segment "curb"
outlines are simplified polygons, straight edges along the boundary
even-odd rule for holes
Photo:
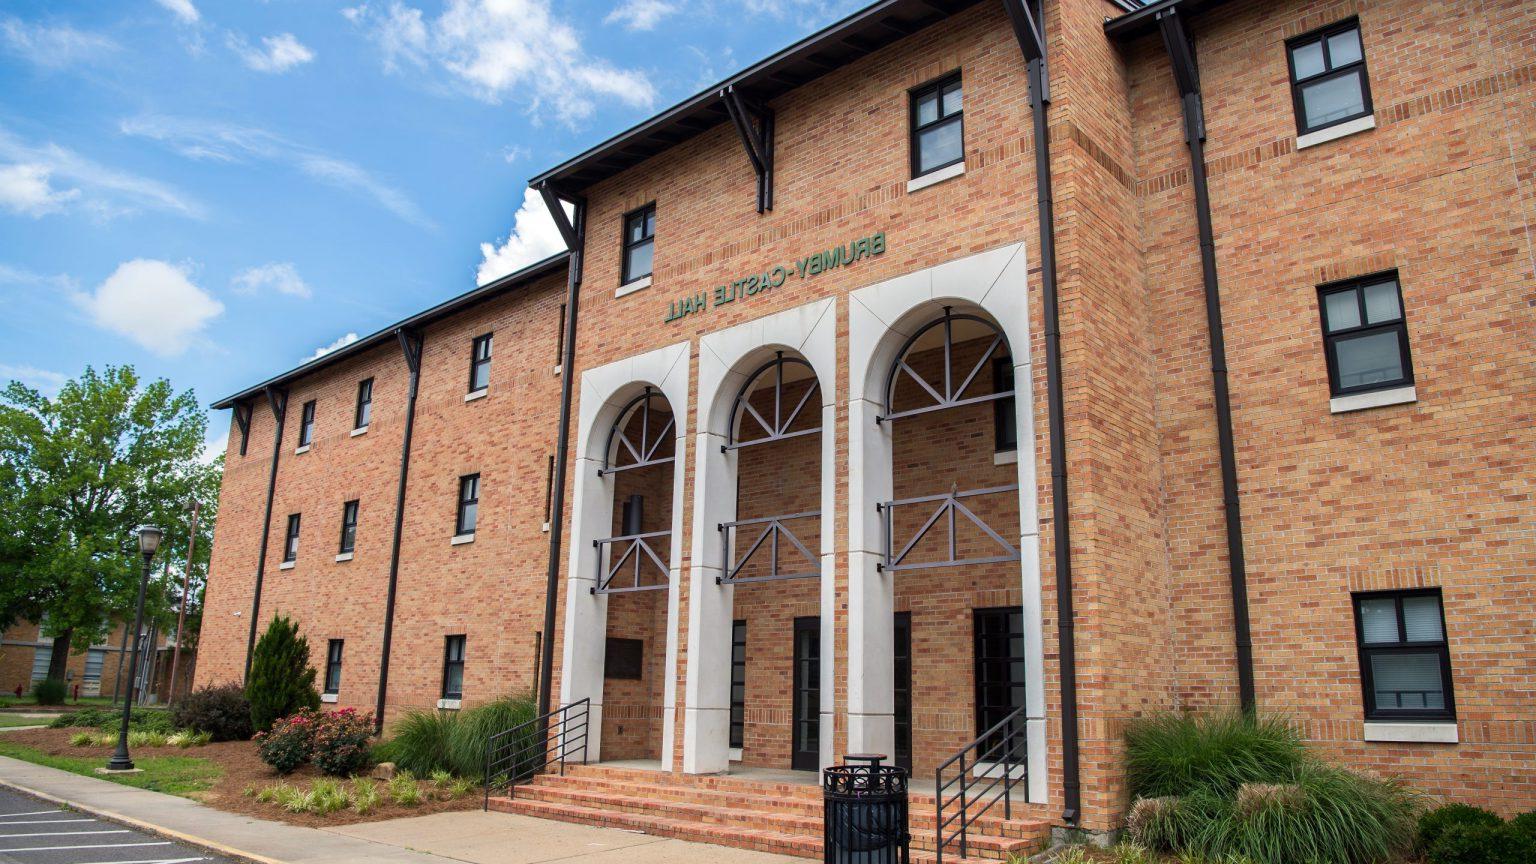
[[[288,864],[288,862],[237,849],[208,839],[183,833],[108,810],[83,804],[24,786],[11,780],[0,778],[0,787],[131,828],[155,836],[190,846],[247,864]]]

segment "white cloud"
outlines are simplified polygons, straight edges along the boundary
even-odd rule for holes
[[[301,362],[307,363],[352,344],[360,338],[356,332],[349,332],[326,345],[318,348],[310,355],[304,358]]]
[[[678,11],[678,5],[667,0],[622,0],[604,19],[605,24],[621,23],[630,31],[648,31],[654,29],[660,20]]]
[[[15,213],[37,217],[61,211],[66,203],[78,198],[81,194],[78,189],[55,190],[50,183],[51,169],[45,164],[15,164],[0,167],[0,207]]]
[[[299,275],[293,264],[284,262],[273,262],[244,270],[234,276],[231,282],[233,293],[250,296],[270,291],[303,299],[309,299],[312,295],[312,291]]]
[[[155,354],[167,357],[180,355],[198,338],[209,323],[223,312],[223,305],[189,280],[190,268],[152,259],[135,259],[122,264],[92,293],[80,292],[73,296],[74,303],[99,327],[122,335]]]
[[[548,0],[448,0],[442,14],[429,22],[420,10],[391,0],[386,7],[375,8],[366,3],[343,12],[352,22],[366,28],[382,52],[385,69],[440,67],[476,97],[493,104],[514,95],[527,102],[530,111],[551,105],[556,116],[571,126],[592,114],[598,98],[615,99],[629,106],[649,107],[655,99],[655,89],[644,72],[616,68],[606,61],[586,54],[577,31],[554,14]]]
[[[542,198],[536,190],[525,189],[524,200],[514,216],[514,225],[507,238],[498,245],[494,243],[480,243],[483,259],[477,271],[477,284],[485,284],[565,250],[566,246]]]
[[[276,36],[262,37],[262,48],[251,47],[241,36],[230,34],[229,43],[232,50],[239,54],[247,67],[260,72],[278,74],[312,61],[315,57],[314,51],[304,45],[291,33],[283,33]]]
[[[156,0],[160,5],[174,14],[181,23],[188,24],[196,24],[200,19],[199,12],[191,0]]]
[[[108,168],[56,144],[33,145],[22,141],[0,126],[0,161],[28,167],[32,173],[40,167],[50,184],[56,179],[79,189],[80,195],[66,194],[68,201],[55,197],[54,203],[67,205],[72,202],[93,216],[103,219],[136,213],[146,209],[167,211],[195,218],[202,218],[203,208],[200,203],[172,187],[157,181]],[[6,200],[27,201],[27,173],[17,173],[12,179],[11,193],[22,197]]]
[[[117,44],[107,37],[74,29],[68,26],[49,26],[31,23],[12,17],[0,21],[0,43],[9,51],[40,67],[52,69],[62,68],[95,59],[118,48]]]
[[[62,290],[72,290],[76,284],[68,275],[44,275],[6,265],[0,263],[0,285],[49,286]]]
[[[121,121],[121,132],[162,142],[188,158],[238,163],[253,159],[288,165],[327,185],[365,196],[409,223],[428,228],[435,227],[431,221],[406,194],[374,177],[358,165],[306,146],[289,141],[263,129],[192,119],[157,116],[147,116]]]
[[[49,397],[56,395],[68,378],[64,374],[24,364],[20,365],[0,364],[0,379],[14,380],[34,389]]]

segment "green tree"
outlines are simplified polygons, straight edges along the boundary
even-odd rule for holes
[[[164,378],[143,384],[132,367],[106,367],[99,372],[89,367],[52,399],[15,381],[0,391],[0,628],[20,620],[42,620],[54,641],[48,677],[62,679],[71,648],[81,650],[103,639],[113,617],[131,617],[140,571],[133,528],[151,522],[166,530],[165,560],[175,560],[176,579],[154,579],[146,599],[146,617],[164,626],[173,613],[169,582],[179,590],[189,519],[188,503],[195,495],[205,508],[200,520],[211,530],[219,479],[218,467],[200,462],[208,422],[191,391],[176,393]],[[205,572],[209,543],[201,540],[194,572]]]
[[[319,694],[315,687],[316,670],[309,665],[310,650],[307,639],[299,634],[298,626],[285,615],[276,615],[255,647],[250,675],[246,687],[247,698],[251,705],[253,726],[258,731],[268,731],[275,721],[304,708],[318,709],[320,704]]]

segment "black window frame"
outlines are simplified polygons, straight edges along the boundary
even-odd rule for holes
[[[621,287],[652,275],[654,268],[656,202],[652,201],[624,214],[621,221]],[[650,243],[652,250],[652,268],[643,274],[630,273],[630,250]],[[650,233],[635,241],[629,239],[631,223],[637,219],[641,221],[642,233],[645,229],[646,217],[649,217]]]
[[[480,487],[481,475],[476,473],[466,475],[462,475],[459,479],[458,502],[456,516],[455,536],[475,535],[478,525],[478,511],[480,500]],[[466,507],[471,504],[475,505],[475,524],[468,527],[466,531],[465,518]]]
[[[291,563],[296,561],[298,552],[301,523],[301,513],[289,514],[285,534],[283,563]]]
[[[490,382],[490,375],[489,368],[492,362],[494,350],[493,332],[488,332],[473,338],[472,343],[471,362],[469,370],[468,393],[477,393],[488,389]],[[476,383],[477,373],[481,367],[486,367],[485,383],[477,387]],[[484,351],[482,356],[482,346]]]
[[[1331,396],[1337,397],[1413,386],[1414,380],[1410,340],[1406,322],[1406,307],[1404,303],[1401,281],[1397,271],[1393,270],[1329,283],[1318,286],[1318,306]],[[1337,343],[1346,339],[1394,330],[1398,335],[1399,357],[1404,375],[1399,379],[1345,387],[1341,385],[1337,357]],[[1364,288],[1388,281],[1392,283],[1397,293],[1398,316],[1396,320],[1373,324],[1369,322],[1366,311]],[[1356,292],[1360,325],[1336,331],[1330,331],[1327,307],[1327,297],[1348,291]]]
[[[354,416],[354,430],[368,428],[371,423],[371,410],[374,378],[370,377],[359,382],[357,392],[357,398]]]
[[[1345,19],[1287,40],[1285,46],[1288,74],[1298,135],[1304,135],[1320,131],[1373,114],[1373,104],[1363,35],[1358,16]],[[1361,112],[1315,126],[1308,126],[1302,95],[1303,86],[1350,74],[1358,68],[1363,108]],[[1361,49],[1361,59],[1335,68],[1332,64],[1328,38],[1350,30],[1356,31]],[[1299,80],[1295,66],[1294,50],[1313,42],[1321,42],[1325,67],[1324,71]]]
[[[728,748],[744,750],[747,625],[746,619],[736,619],[732,621],[731,644],[731,684],[728,733]]]
[[[1016,419],[1016,395],[993,400],[994,440],[994,453],[1016,452],[1018,448],[1018,431]],[[1010,356],[994,358],[992,365],[994,393],[1016,390],[1013,362]]]
[[[338,554],[350,554],[355,552],[357,523],[360,504],[359,498],[344,502]]]
[[[441,688],[441,698],[445,700],[461,700],[463,696],[465,661],[467,654],[467,636],[463,634],[445,635]],[[458,668],[459,691],[449,691],[449,672],[454,666]],[[458,659],[454,659],[456,646]]]
[[[302,405],[298,447],[307,447],[313,444],[317,400],[309,400]]]
[[[340,680],[342,668],[344,644],[344,639],[330,639],[327,645],[327,658],[324,681],[324,693],[331,695],[339,693]]]
[[[914,180],[956,164],[963,164],[965,157],[964,90],[962,70],[956,70],[911,89],[908,93],[909,109],[909,167],[911,176]],[[920,169],[920,154],[919,139],[920,133],[953,121],[960,124],[960,142],[959,157],[924,171]],[[928,123],[920,124],[918,120],[918,106],[921,99],[933,92],[939,93],[938,106],[939,117]],[[962,108],[951,114],[944,114],[942,93],[945,88],[954,83],[960,84]]]
[[[1454,722],[1456,718],[1453,677],[1448,644],[1448,632],[1443,595],[1439,588],[1355,592],[1350,596],[1355,622],[1355,630],[1365,719],[1371,721],[1409,720]],[[1444,709],[1420,709],[1382,708],[1376,704],[1371,657],[1376,654],[1423,654],[1431,651],[1439,655],[1444,704]],[[1435,598],[1440,612],[1440,641],[1409,642],[1401,639],[1395,643],[1365,643],[1361,604],[1364,600],[1390,598],[1395,601],[1399,637],[1406,636],[1403,599],[1426,596]]]

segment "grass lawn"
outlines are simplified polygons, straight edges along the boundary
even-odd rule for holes
[[[209,790],[224,772],[213,760],[189,756],[151,756],[135,759],[135,767],[142,769],[142,773],[113,775],[96,774],[96,769],[103,767],[107,761],[99,756],[54,756],[37,749],[13,743],[0,738],[0,755],[125,785],[186,797]]]
[[[35,718],[12,715],[0,714],[0,729],[17,727],[34,726],[47,726],[51,719],[46,717],[40,718]]]
[[[112,698],[105,696],[83,697],[78,700],[67,700],[64,706],[50,706],[45,710],[73,710],[75,706],[86,707],[103,707],[112,705]],[[13,695],[0,696],[0,710],[13,709],[21,710],[34,709],[38,707],[36,700],[30,694],[18,698]]]

